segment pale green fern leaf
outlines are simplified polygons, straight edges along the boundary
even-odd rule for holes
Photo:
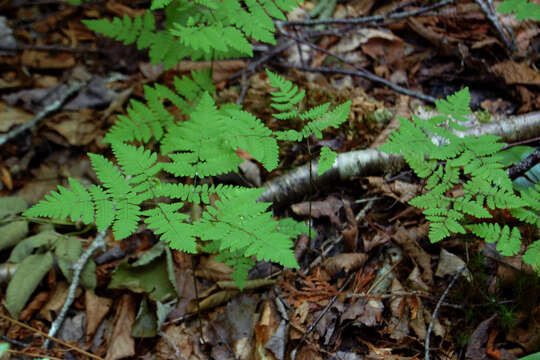
[[[487,243],[493,243],[497,242],[497,250],[501,252],[501,254],[507,256],[518,254],[521,244],[521,235],[516,227],[512,228],[512,230],[505,224],[503,228],[497,223],[482,223],[478,224],[471,224],[466,226],[477,236],[484,239]]]
[[[338,154],[329,148],[327,147],[322,147],[320,155],[320,158],[317,167],[318,175],[320,176],[325,172],[333,167],[336,160]]]
[[[446,100],[440,100],[436,102],[436,107],[438,111],[451,117],[457,121],[464,122],[468,121],[467,117],[465,117],[471,113],[469,106],[470,100],[470,96],[469,91],[467,87],[456,93],[452,95],[448,96]]]
[[[540,5],[533,2],[534,1],[520,0],[504,0],[497,9],[498,12],[505,13],[515,13],[516,19],[520,20],[529,19],[533,19],[536,21],[540,21]]]
[[[302,132],[304,139],[312,134],[315,135],[318,139],[322,139],[322,131],[331,127],[338,128],[341,124],[347,120],[350,112],[351,102],[350,100],[346,102],[337,106],[331,111],[323,115],[319,118],[312,121],[305,125]]]
[[[229,126],[230,119],[216,108],[213,99],[206,93],[191,114],[189,122],[180,123],[170,129],[169,133],[163,138],[161,149],[162,153],[182,152],[168,155],[174,162],[164,164],[163,169],[177,176],[203,177],[236,170],[241,161],[229,140],[231,134]],[[209,122],[213,126],[208,126]]]
[[[247,189],[230,198],[224,198],[217,202],[215,207],[211,207],[203,215],[200,222],[194,224],[198,229],[197,233],[202,240],[216,242],[220,251],[242,251],[245,256],[254,256],[259,260],[274,261],[288,267],[298,267],[291,248],[292,243],[289,237],[275,230],[278,224],[266,210],[270,203],[255,202],[265,189]]]
[[[116,214],[115,219],[113,225],[113,232],[117,241],[125,238],[131,235],[136,231],[140,218],[140,206],[136,203],[132,203],[130,197],[134,197],[132,193],[130,193],[124,198],[116,199],[115,203],[116,209]]]
[[[524,262],[530,265],[534,268],[537,273],[540,273],[540,240],[536,240],[536,241],[529,245],[522,258]]]
[[[156,207],[142,212],[146,216],[145,223],[158,234],[162,236],[160,237],[169,244],[171,248],[191,253],[196,253],[196,240],[193,236],[193,226],[185,222],[190,216],[177,212],[184,204],[179,202],[170,204],[162,203],[158,203]]]
[[[289,130],[279,131],[274,131],[274,135],[275,135],[277,140],[289,141],[293,141],[297,142],[302,141],[303,137],[302,133],[292,129],[287,129]]]
[[[245,111],[237,110],[229,110],[224,112],[230,117],[229,125],[231,136],[231,141],[232,145],[250,153],[251,156],[261,162],[266,169],[270,171],[276,168],[278,164],[278,147],[276,139],[272,135],[272,131],[265,126],[261,121],[251,114]]]
[[[163,8],[170,4],[170,3],[174,1],[175,0],[152,0],[151,6],[150,10],[155,10]]]
[[[81,220],[86,224],[94,223],[94,205],[91,196],[82,184],[75,179],[69,178],[70,190],[62,186],[58,186],[58,191],[53,191],[45,196],[45,199],[41,201],[23,213],[24,216],[37,217],[45,217],[61,219],[69,218],[73,221]]]
[[[111,198],[101,186],[96,185],[92,185],[89,189],[91,195],[95,206],[95,221],[98,231],[102,231],[108,228],[113,223],[115,216],[115,206],[114,202]]]
[[[121,198],[132,191],[128,182],[117,167],[111,162],[101,155],[97,154],[90,154],[89,155],[93,168],[99,179],[115,198]]]
[[[305,90],[299,90],[298,87],[291,82],[268,70],[266,70],[267,75],[271,86],[279,89],[280,90],[271,92],[272,100],[271,107],[272,107],[278,110],[282,113],[291,109],[302,101],[305,95]],[[279,114],[272,114],[278,119]]]
[[[160,163],[156,164],[157,154],[145,149],[142,147],[137,147],[123,143],[112,143],[112,150],[120,166],[125,174],[136,177],[138,183],[139,182],[147,181],[154,176],[160,171],[161,165]]]

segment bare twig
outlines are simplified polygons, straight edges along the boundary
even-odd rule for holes
[[[537,164],[540,162],[540,150],[536,149],[536,150],[519,163],[511,167],[508,171],[509,179],[513,180],[523,175]]]
[[[505,27],[505,29],[511,37],[510,39],[505,31],[504,31],[502,26],[498,19],[497,15],[493,7],[492,0],[474,0],[480,7],[484,13],[486,17],[497,31],[500,37],[504,43],[507,49],[511,52],[515,51],[516,46],[512,30],[508,27]]]
[[[22,348],[26,348],[30,346],[30,344],[26,343],[13,339],[9,338],[9,337],[2,334],[0,334],[0,339],[13,345],[18,346]]]
[[[259,66],[268,61],[273,57],[294,44],[294,41],[290,40],[283,43],[275,47],[270,51],[265,54],[255,61],[251,62],[247,67],[240,71],[230,76],[228,80],[234,80],[239,77],[245,73],[246,75],[254,72]]]
[[[450,283],[443,293],[441,297],[437,303],[432,315],[427,331],[426,335],[425,346],[425,360],[430,360],[429,354],[430,344],[430,335],[433,329],[434,324],[438,314],[438,312],[445,298],[450,290],[466,268],[464,265],[459,271],[455,274]]]
[[[320,176],[317,173],[317,163],[312,166],[314,186],[323,186],[347,179],[353,176],[373,176],[395,174],[402,170],[406,165],[402,157],[388,154],[372,149],[367,149],[343,153],[339,154],[333,167]],[[515,142],[540,135],[540,111],[511,117],[499,117],[489,123],[473,127],[465,131],[453,131],[457,136],[462,137],[470,135],[477,136],[488,134],[500,136],[502,142]],[[282,203],[293,198],[298,198],[308,193],[309,179],[309,164],[305,164],[279,177],[275,178],[264,184],[266,191],[260,196],[259,201],[267,201],[277,203]]]
[[[77,287],[79,285],[81,274],[86,264],[94,252],[98,249],[104,247],[105,243],[104,239],[108,229],[106,229],[98,233],[98,234],[90,246],[85,250],[77,261],[72,267],[74,271],[72,281],[69,288],[67,297],[58,316],[51,325],[47,339],[44,343],[43,347],[47,349],[49,345],[49,339],[53,338],[62,325],[68,310],[74,301]]]
[[[54,341],[72,350],[82,354],[90,358],[98,360],[103,360],[103,358],[88,352],[75,346],[56,338],[51,337],[45,333],[40,330],[30,326],[24,323],[5,315],[0,313],[0,318],[1,318],[15,324],[40,335],[46,338]]]
[[[397,20],[419,15],[438,8],[445,6],[454,2],[456,0],[446,0],[436,4],[411,11],[378,15],[362,17],[361,18],[343,19],[319,19],[299,21],[283,21],[279,20],[275,22],[285,26],[290,25],[311,26],[323,24],[338,24],[355,25],[387,20]]]
[[[337,299],[339,295],[334,295],[330,301],[320,313],[317,317],[307,329],[303,335],[295,349],[293,351],[294,355],[297,351],[306,339],[307,337],[314,329],[324,316],[330,309]],[[346,280],[343,284],[338,291],[341,293],[349,284],[354,277],[356,273],[352,271],[348,276]]]
[[[32,50],[36,51],[57,52],[84,53],[100,53],[103,51],[99,49],[95,49],[87,47],[69,47],[57,45],[33,45],[19,44],[15,46],[8,46],[0,45],[0,51],[19,51]]]
[[[16,128],[12,131],[0,137],[0,146],[4,144],[13,138],[14,138],[23,132],[35,126],[40,121],[51,113],[60,109],[65,102],[71,95],[79,90],[85,84],[80,82],[74,82],[69,86],[67,90],[60,95],[59,99],[47,106],[43,109],[29,121]]]
[[[437,99],[431,96],[415,92],[395,84],[390,81],[375,75],[363,69],[353,70],[338,69],[325,67],[306,67],[284,63],[276,63],[276,65],[288,68],[295,68],[303,71],[325,73],[336,74],[341,74],[361,77],[384,85],[399,93],[414,97],[433,104]]]

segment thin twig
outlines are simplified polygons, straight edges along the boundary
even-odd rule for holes
[[[324,316],[330,309],[337,299],[339,295],[334,295],[324,309],[319,313],[317,317],[307,329],[300,340],[294,351],[292,352],[296,353],[299,348],[306,339],[307,337],[314,329]],[[340,293],[345,289],[353,278],[356,273],[352,272],[348,276],[346,280],[338,291]]]
[[[495,11],[491,0],[474,0],[480,7],[484,13],[487,19],[491,22],[492,26],[496,29],[500,37],[503,41],[507,49],[511,52],[515,51],[516,47],[513,34],[511,28],[506,28],[506,29],[512,38],[511,40],[503,29]]]
[[[26,348],[30,346],[30,344],[26,343],[13,339],[9,338],[9,337],[2,334],[0,334],[0,339],[13,345],[14,345],[18,346],[22,348]]]
[[[108,229],[106,229],[98,233],[98,234],[90,246],[85,250],[77,261],[73,266],[73,277],[68,291],[68,295],[57,317],[51,325],[47,339],[44,343],[43,347],[47,349],[50,343],[49,339],[54,337],[62,325],[68,311],[75,299],[76,290],[79,284],[82,272],[86,264],[94,252],[98,249],[104,247],[105,243],[104,239]]]
[[[32,50],[36,51],[57,52],[84,53],[100,53],[103,51],[100,49],[95,49],[87,47],[70,47],[55,45],[33,45],[19,44],[15,46],[10,46],[0,45],[0,51],[19,51]]]
[[[294,44],[294,41],[290,40],[279,45],[275,47],[262,56],[258,59],[250,63],[247,67],[240,71],[230,76],[228,80],[234,80],[239,77],[245,73],[246,75],[254,72],[259,66],[268,61],[273,57]]]
[[[46,338],[54,341],[72,350],[82,354],[88,357],[98,360],[105,360],[100,357],[68,343],[60,339],[53,338],[48,335],[40,330],[30,326],[24,323],[5,315],[0,313],[0,318],[6,320],[24,328],[40,335]]]
[[[430,344],[430,335],[433,329],[435,320],[437,317],[438,312],[445,298],[450,290],[466,268],[464,265],[459,271],[455,274],[450,283],[443,293],[441,297],[437,303],[433,313],[427,330],[425,344],[425,360],[430,360],[429,354]]]
[[[60,98],[44,108],[36,115],[29,121],[16,128],[12,131],[0,137],[0,146],[27,130],[34,127],[40,121],[51,113],[60,109],[67,99],[74,93],[81,89],[84,83],[79,82],[75,82],[70,85],[66,91],[60,94]]]
[[[283,21],[279,20],[275,22],[285,26],[289,25],[312,26],[322,24],[344,24],[349,25],[353,24],[355,25],[387,20],[398,20],[422,14],[429,11],[434,10],[452,3],[456,0],[446,0],[439,3],[429,6],[407,12],[403,12],[369,16],[359,18],[339,19],[319,19],[299,21]]]
[[[357,70],[351,70],[339,69],[324,67],[304,67],[296,65],[284,63],[276,63],[277,66],[281,66],[287,68],[294,68],[300,70],[309,72],[330,73],[330,74],[335,73],[348,75],[362,77],[374,82],[377,82],[387,86],[396,92],[420,99],[433,104],[438,100],[431,96],[415,92],[395,84],[390,81],[380,77],[361,69]]]

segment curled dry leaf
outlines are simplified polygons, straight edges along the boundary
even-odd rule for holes
[[[333,276],[340,272],[344,272],[347,273],[351,271],[359,268],[365,263],[368,258],[367,254],[359,253],[342,253],[327,259],[323,262],[323,266],[326,271],[332,276]]]

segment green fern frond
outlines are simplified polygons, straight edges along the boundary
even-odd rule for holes
[[[322,139],[322,131],[331,127],[338,128],[341,124],[347,120],[350,112],[351,100],[339,105],[329,112],[324,114],[320,117],[306,124],[302,130],[303,137],[305,138],[311,135],[311,134],[315,135],[318,139]]]
[[[272,131],[265,126],[261,121],[251,114],[245,111],[237,110],[229,110],[224,112],[230,116],[229,127],[231,136],[230,140],[233,147],[237,147],[250,153],[251,156],[261,162],[264,167],[270,172],[278,166],[278,147],[276,139],[272,135]]]
[[[484,239],[487,243],[493,243],[497,242],[497,250],[500,251],[502,255],[507,256],[515,255],[519,252],[521,245],[521,235],[517,227],[509,228],[507,224],[502,227],[497,223],[481,223],[479,224],[473,224],[467,225],[467,228],[473,232],[477,236]]]
[[[271,86],[279,89],[280,90],[271,92],[272,100],[271,107],[272,107],[281,112],[277,114],[273,114],[273,116],[279,119],[284,116],[290,116],[286,113],[302,101],[305,96],[305,91],[300,89],[290,81],[268,70],[266,71]],[[284,115],[280,115],[281,113],[285,113]]]
[[[153,10],[155,10],[163,8],[167,6],[172,2],[175,0],[152,0],[150,9]]]
[[[136,41],[142,37],[147,38],[156,30],[154,15],[148,10],[142,18],[139,14],[132,19],[126,15],[122,19],[117,17],[110,21],[106,19],[87,20],[83,20],[83,22],[87,27],[96,32],[122,42],[127,45],[137,42],[138,48],[141,49],[147,47],[144,42],[140,44]]]
[[[191,253],[196,253],[196,239],[194,238],[193,225],[184,222],[190,217],[177,211],[184,205],[180,202],[170,204],[158,203],[156,207],[152,209],[143,211],[142,214],[146,216],[145,223],[158,234],[162,236],[160,237],[169,244],[171,248]]]
[[[102,231],[108,228],[113,223],[115,216],[115,204],[111,197],[107,193],[101,186],[96,185],[92,185],[89,189],[90,194],[91,194],[95,209],[95,221],[98,231]]]
[[[465,88],[452,95],[448,96],[446,100],[440,100],[436,102],[436,106],[437,110],[446,115],[447,115],[460,122],[465,122],[468,120],[466,116],[470,115],[471,111],[469,107],[470,99],[469,89],[466,86]]]
[[[317,167],[318,175],[320,176],[325,172],[332,168],[333,167],[337,157],[337,153],[327,147],[323,147],[321,150],[320,157]]]
[[[242,161],[236,154],[236,150],[229,139],[234,133],[230,131],[231,121],[225,114],[217,109],[213,99],[206,93],[191,114],[189,122],[180,123],[170,129],[169,133],[164,137],[161,146],[161,152],[166,153],[177,152],[167,155],[174,161],[163,165],[164,170],[178,176],[203,177],[236,170]],[[208,126],[209,122],[213,126]]]
[[[83,185],[75,179],[69,178],[70,190],[62,186],[58,186],[58,191],[53,191],[42,200],[31,208],[25,211],[22,215],[33,217],[45,217],[61,219],[69,218],[73,221],[81,220],[86,224],[94,223],[94,205],[91,196]]]
[[[524,262],[532,266],[539,275],[540,273],[540,240],[536,240],[536,241],[529,245],[522,258]]]
[[[154,153],[141,147],[137,147],[123,143],[112,143],[112,150],[121,168],[126,175],[134,176],[133,182],[138,183],[145,182],[156,175],[161,169],[161,163],[156,164],[157,154]]]
[[[276,262],[288,267],[298,267],[292,250],[290,237],[275,230],[279,224],[273,220],[271,213],[265,211],[270,203],[255,202],[265,189],[246,189],[232,198],[226,198],[217,202],[215,207],[211,207],[203,214],[200,222],[194,224],[201,239],[219,243],[219,251],[241,251],[246,257],[254,256],[259,260],[264,260]]]
[[[521,20],[528,19],[532,19],[536,21],[540,21],[540,5],[535,3],[531,1],[523,0],[504,0],[497,9],[498,12],[505,13],[513,13],[516,15],[516,19]]]

